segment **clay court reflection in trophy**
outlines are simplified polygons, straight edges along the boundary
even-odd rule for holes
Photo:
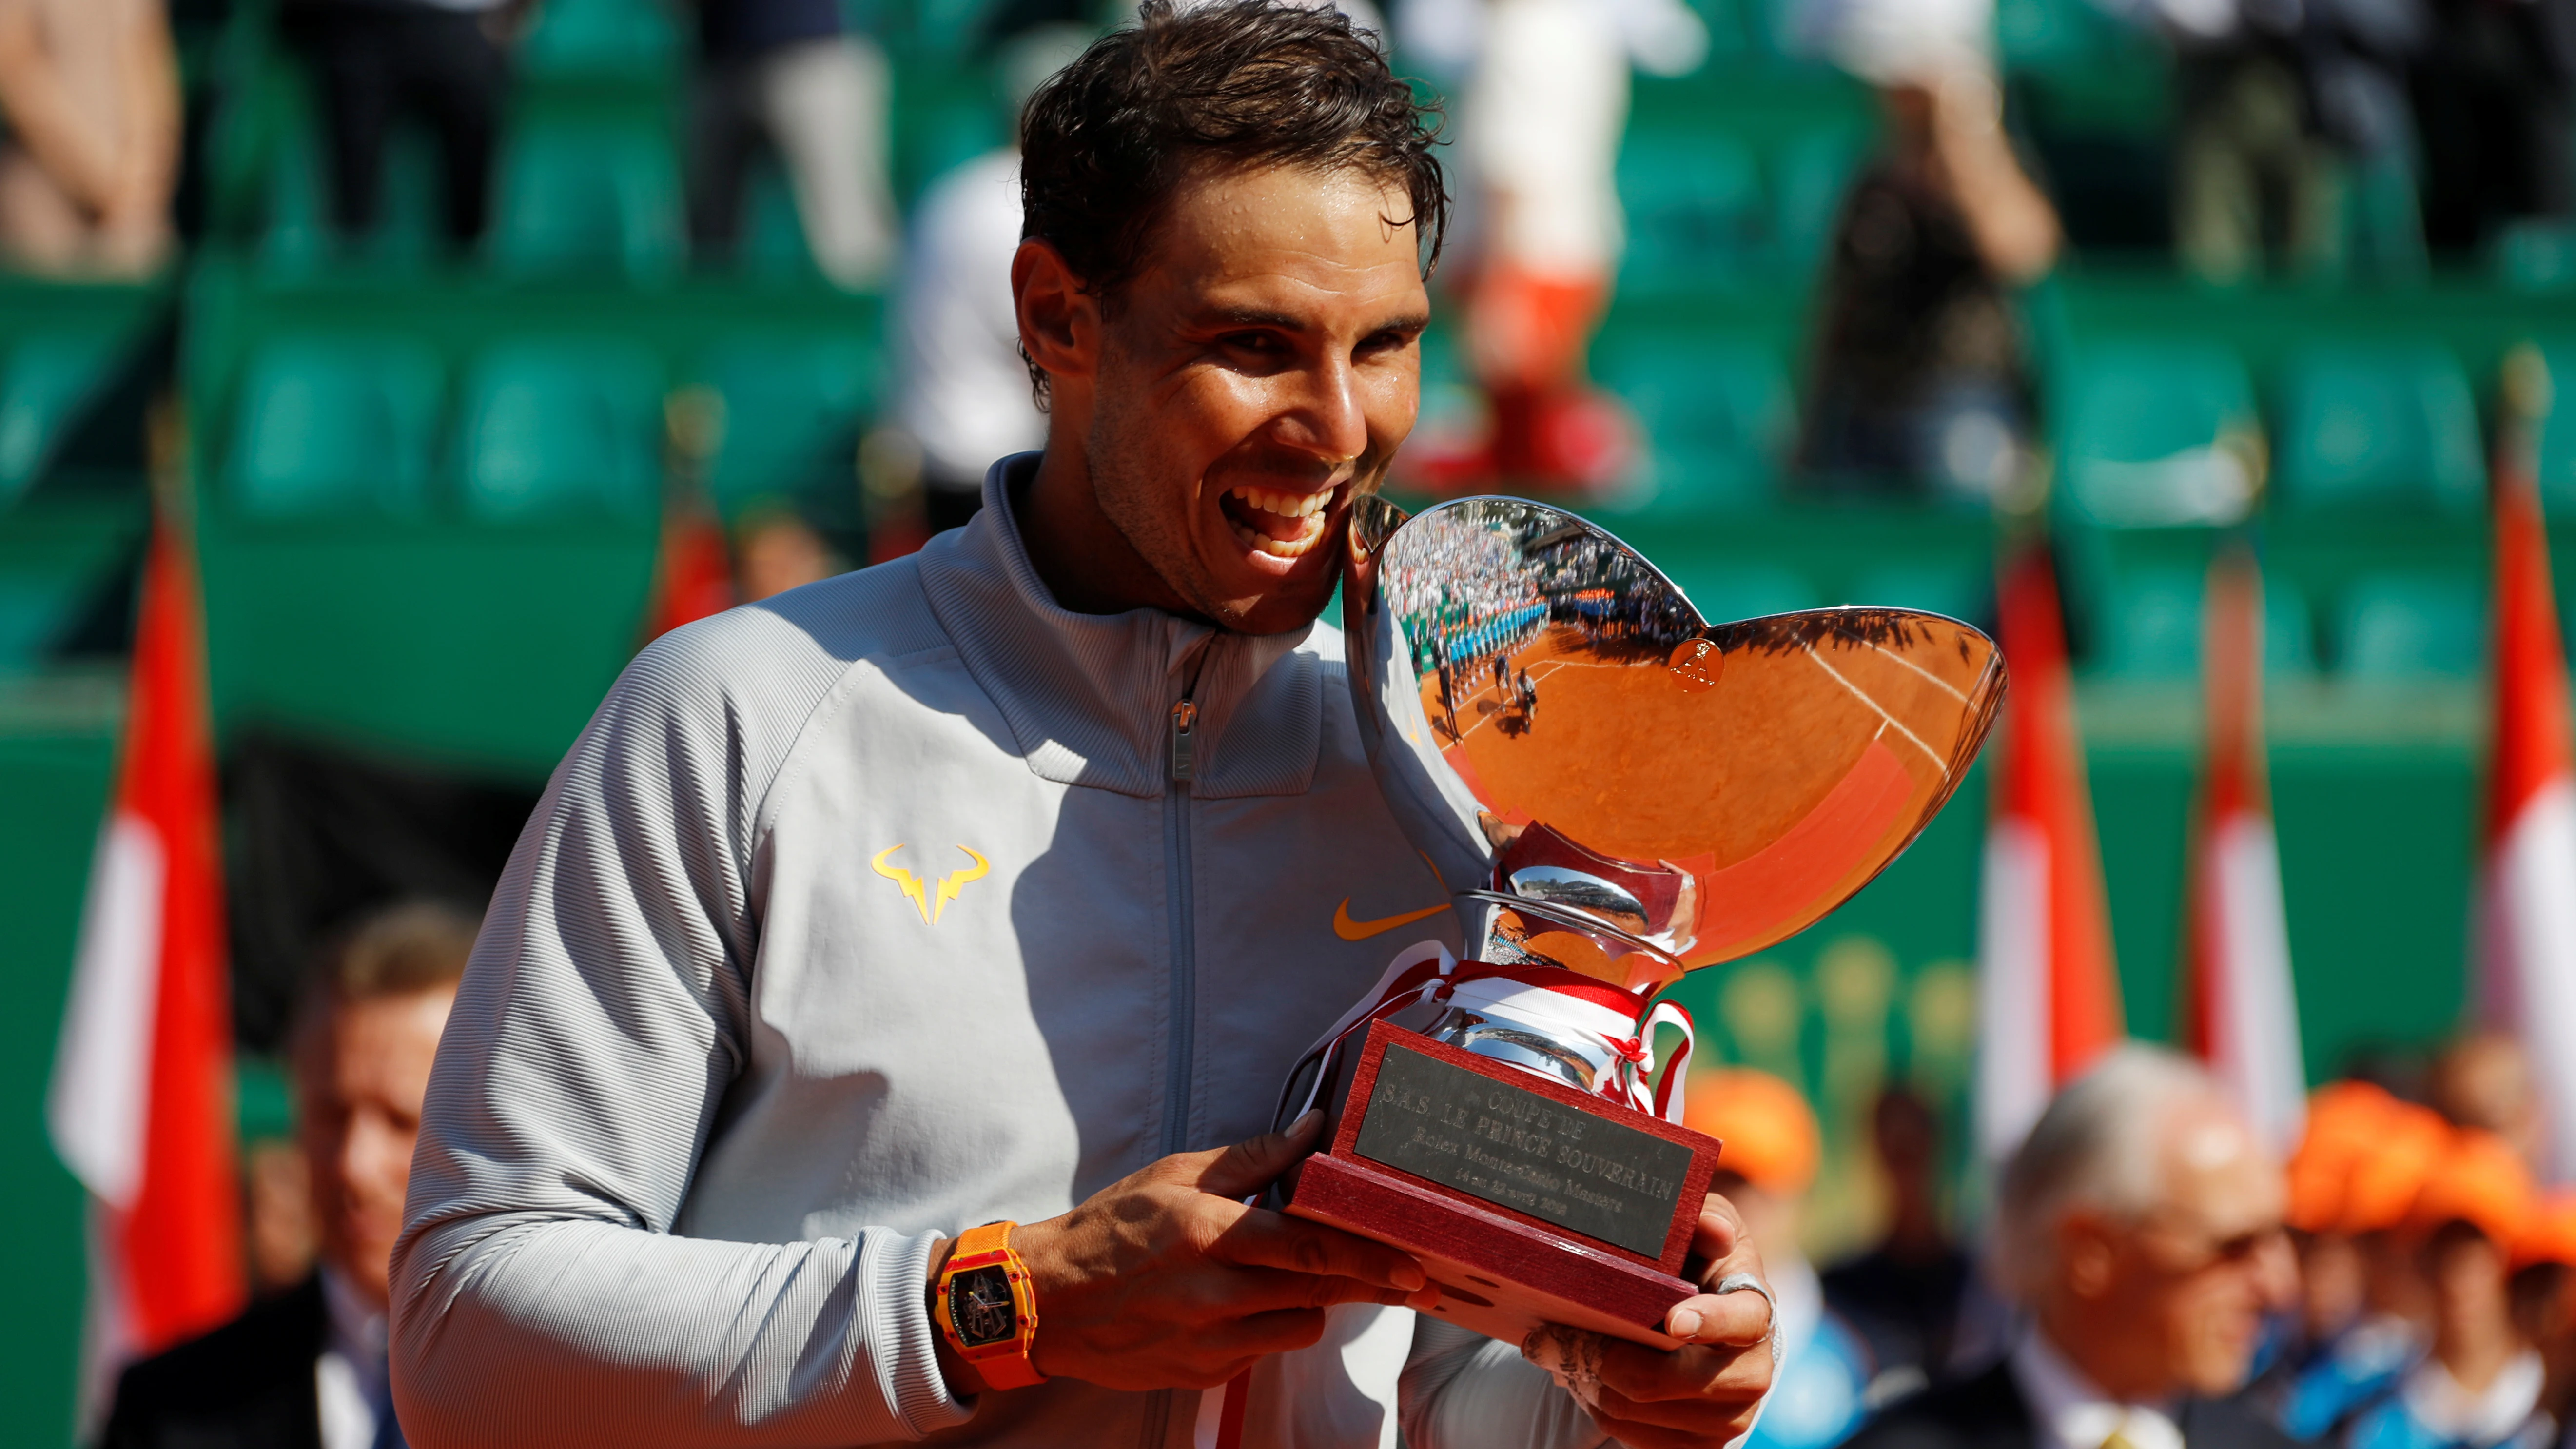
[[[1680,1276],[1720,1143],[1678,1123],[1691,1031],[1688,1014],[1656,993],[1687,971],[1761,951],[1816,922],[1857,892],[1910,843],[1950,796],[1978,752],[2004,688],[1994,644],[1965,623],[1907,610],[1841,607],[1712,625],[1643,557],[1580,518],[1520,499],[1464,498],[1413,515],[1366,497],[1353,511],[1343,597],[1350,678],[1374,770],[1393,813],[1453,893],[1471,960],[1431,946],[1408,952],[1303,1060],[1282,1094],[1281,1123],[1323,1106],[1325,1142],[1277,1191],[1285,1210],[1412,1251],[1443,1290],[1438,1315],[1513,1343],[1549,1322],[1671,1347],[1658,1330],[1670,1306],[1700,1290]]]

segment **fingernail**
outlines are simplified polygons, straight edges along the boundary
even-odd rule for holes
[[[1694,1338],[1702,1326],[1702,1317],[1697,1310],[1682,1307],[1674,1309],[1670,1315],[1668,1332],[1671,1337],[1686,1339]]]
[[[1393,1286],[1409,1291],[1419,1290],[1428,1284],[1427,1274],[1417,1265],[1406,1263],[1396,1267],[1389,1276]]]
[[[1293,1123],[1289,1130],[1290,1136],[1304,1131],[1312,1124],[1320,1122],[1323,1114],[1320,1108],[1310,1108]]]

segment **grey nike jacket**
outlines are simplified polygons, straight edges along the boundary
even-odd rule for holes
[[[1010,506],[1036,462],[1026,454],[995,465],[980,517],[914,556],[728,612],[657,640],[628,668],[552,779],[501,881],[436,1060],[394,1270],[394,1383],[412,1445],[837,1446],[904,1440],[1149,1449],[1206,1442],[1217,1394],[1115,1392],[1071,1380],[959,1400],[937,1371],[922,1279],[933,1242],[987,1220],[1048,1218],[1166,1153],[1225,1145],[1266,1129],[1285,1070],[1407,943],[1456,931],[1443,885],[1386,814],[1362,752],[1333,629],[1249,638],[1149,610],[1090,617],[1059,609],[1030,567]],[[1400,1421],[1413,1449],[1602,1443],[1586,1415],[1514,1351],[1401,1309],[1336,1309],[1323,1344],[1262,1363],[1249,1399],[1244,1445],[1393,1445]],[[1176,757],[1174,706],[1188,695],[1197,715]]]

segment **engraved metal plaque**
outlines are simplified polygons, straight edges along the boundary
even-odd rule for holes
[[[1688,1148],[1532,1091],[1391,1044],[1384,1053],[1355,1144],[1358,1155],[1643,1256],[1658,1257],[1665,1248],[1692,1156]]]

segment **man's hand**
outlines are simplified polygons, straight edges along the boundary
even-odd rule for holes
[[[1240,1199],[1265,1187],[1315,1143],[1322,1115],[1312,1111],[1285,1133],[1268,1134],[1222,1149],[1166,1157],[1102,1191],[1064,1215],[1015,1229],[1011,1245],[1029,1266],[1039,1320],[1032,1356],[1039,1373],[1121,1389],[1206,1388],[1222,1384],[1260,1357],[1313,1344],[1322,1336],[1326,1307],[1344,1303],[1432,1305],[1438,1291],[1410,1255],[1348,1233],[1241,1204]],[[976,1387],[942,1345],[942,1366],[960,1393]]]
[[[1748,1431],[1776,1370],[1770,1344],[1773,1309],[1761,1293],[1740,1291],[1729,1294],[1702,1293],[1674,1306],[1664,1323],[1667,1334],[1686,1343],[1667,1352],[1589,1332],[1554,1327],[1542,1328],[1523,1346],[1525,1354],[1557,1378],[1607,1433],[1630,1449],[1679,1449],[1683,1446],[1724,1446]],[[1761,1276],[1760,1262],[1733,1206],[1717,1194],[1708,1195],[1693,1240],[1694,1278],[1705,1289],[1736,1273]]]

